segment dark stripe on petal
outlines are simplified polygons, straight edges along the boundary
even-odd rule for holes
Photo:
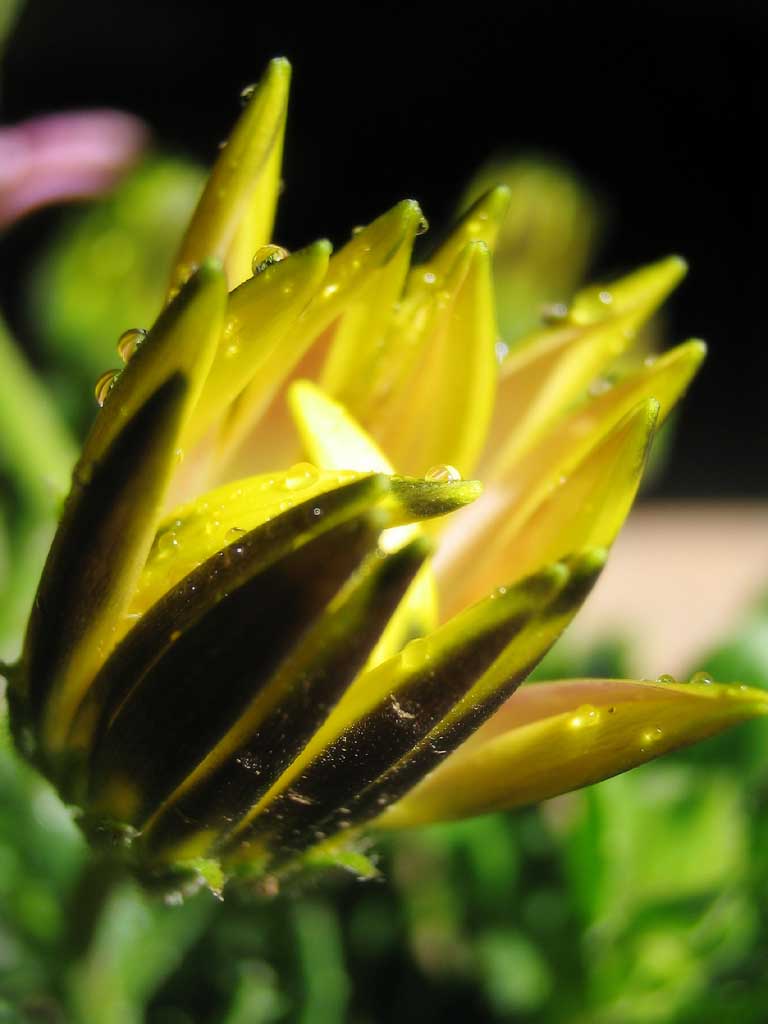
[[[97,743],[122,705],[147,672],[168,650],[176,633],[184,633],[198,622],[206,612],[259,571],[283,557],[298,546],[373,507],[387,491],[387,478],[380,475],[365,478],[317,496],[257,527],[214,555],[191,573],[147,611],[116,648],[92,684],[79,724],[80,742],[88,742],[92,733]]]
[[[382,809],[400,798],[450,753],[467,740],[514,692],[532,671],[558,638],[587,596],[599,575],[604,563],[602,554],[596,559],[591,555],[565,561],[572,568],[567,583],[537,618],[538,642],[532,652],[530,647],[521,653],[527,656],[522,663],[507,666],[499,685],[480,702],[470,706],[462,716],[446,725],[439,724],[420,744],[358,796],[348,814],[337,813],[322,823],[322,829],[329,834],[341,827],[361,824],[380,813]]]
[[[43,718],[48,700],[64,664],[89,631],[95,615],[103,615],[103,605],[118,587],[125,571],[125,558],[119,557],[141,539],[147,528],[140,509],[154,506],[165,485],[168,460],[172,452],[187,390],[186,378],[176,373],[150,396],[95,465],[75,470],[72,488],[60,526],[47,561],[28,629],[25,656],[30,714],[38,721]]]
[[[509,600],[510,615],[495,618],[468,636],[459,628],[456,643],[444,645],[440,654],[412,667],[405,681],[328,746],[285,791],[281,792],[233,843],[266,834],[271,846],[301,850],[327,833],[323,823],[337,813],[344,819],[356,797],[419,744],[537,615],[547,594],[550,601],[564,580],[549,570],[524,581],[514,589],[516,600]],[[519,597],[530,597],[527,608]],[[407,650],[400,658],[409,658]]]
[[[321,724],[353,678],[358,674],[430,550],[426,542],[419,540],[388,556],[372,555],[364,569],[351,581],[342,597],[321,617],[296,654],[280,667],[269,688],[276,690],[273,708],[228,755],[227,759],[169,805],[144,840],[154,851],[183,839],[185,835],[203,828],[226,831],[250,809],[278,778]]]
[[[95,749],[90,774],[92,802],[95,809],[138,825],[144,822],[213,748],[264,686],[284,658],[296,647],[342,586],[376,544],[382,526],[380,514],[368,513],[310,540],[226,594],[189,629],[170,636],[171,646],[143,677],[118,712]]]

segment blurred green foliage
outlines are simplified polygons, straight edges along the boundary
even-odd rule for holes
[[[119,362],[114,349],[121,332],[133,327],[149,327],[162,307],[167,279],[184,229],[201,190],[205,175],[204,170],[182,159],[156,156],[148,159],[111,194],[78,211],[69,211],[31,278],[27,296],[28,315],[39,344],[56,370],[60,391],[66,382],[69,405],[78,400],[106,368]]]
[[[206,891],[179,905],[167,905],[91,857],[75,824],[47,785],[15,757],[6,739],[0,746],[0,1024],[255,1024],[290,1021],[305,1024],[474,1021],[537,1024],[762,1024],[768,1017],[768,916],[765,897],[768,880],[768,722],[754,722],[697,747],[537,809],[416,830],[371,845],[381,873],[369,881],[321,870],[287,893],[268,894],[232,888],[221,905]],[[135,173],[113,196],[68,217],[30,284],[29,302],[41,349],[71,423],[82,426],[93,413],[85,388],[114,358],[114,342],[123,328],[149,324],[162,300],[162,283],[202,177],[194,167],[157,157]],[[4,468],[14,492],[0,511],[0,572],[5,583],[0,611],[0,655],[17,641],[57,510],[29,493],[9,462]],[[764,602],[731,640],[698,662],[718,677],[768,686],[768,601]],[[611,642],[580,656],[559,645],[537,672],[537,678],[624,674],[622,644]],[[581,217],[589,198],[564,186],[563,200],[573,215],[573,243],[586,261],[592,230]]]

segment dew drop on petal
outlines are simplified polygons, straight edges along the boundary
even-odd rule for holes
[[[426,233],[429,228],[429,224],[426,218],[422,215],[419,219],[418,223],[416,227],[416,235],[422,235]]]
[[[595,726],[600,723],[600,711],[592,705],[586,704],[578,708],[569,721],[570,728],[576,730]]]
[[[128,363],[139,347],[147,336],[147,331],[140,328],[132,328],[125,331],[119,338],[117,344],[117,353],[124,363]]]
[[[157,540],[157,551],[159,556],[166,557],[179,549],[179,542],[175,529],[169,529],[160,534]]]
[[[698,671],[690,678],[690,683],[701,685],[713,685],[715,682],[714,677],[709,673],[705,671]]]
[[[245,534],[246,530],[240,527],[234,526],[227,530],[225,536],[225,540],[229,542],[237,540]]]
[[[351,233],[352,237],[359,235],[366,228],[362,225],[358,225],[353,227]]]
[[[613,385],[611,380],[606,377],[597,377],[589,386],[588,393],[591,397],[595,397],[610,391]]]
[[[670,674],[662,674],[657,677],[656,682],[660,684],[676,684],[677,682],[676,678]]]
[[[461,474],[455,467],[448,464],[441,464],[432,467],[425,473],[425,480],[432,482],[456,482],[462,480]]]
[[[559,302],[551,303],[544,306],[541,311],[541,319],[544,324],[550,325],[559,323],[567,319],[569,312],[568,306],[565,303]]]
[[[95,398],[99,406],[103,407],[108,395],[115,383],[121,372],[119,369],[110,369],[101,374],[96,383],[94,389]]]
[[[640,738],[641,750],[644,751],[649,747],[656,743],[662,738],[663,734],[662,728],[654,727],[643,731]]]
[[[611,304],[613,300],[613,296],[610,291],[605,290],[601,290],[598,295],[599,301],[606,305]]]
[[[309,463],[304,462],[296,464],[288,470],[283,481],[283,486],[288,490],[293,491],[303,489],[318,479],[319,473],[316,467]]]
[[[401,654],[401,662],[404,669],[411,671],[415,671],[419,669],[429,660],[430,656],[429,645],[427,640],[423,638],[418,638],[409,642],[403,650]]]
[[[242,106],[245,106],[251,99],[255,93],[257,86],[255,82],[244,87],[241,91],[239,97]]]
[[[252,272],[255,277],[274,264],[285,260],[289,255],[289,251],[280,245],[272,244],[267,244],[258,248],[254,254],[252,261]]]

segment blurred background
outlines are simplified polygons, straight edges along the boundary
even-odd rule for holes
[[[139,118],[114,125],[123,161],[103,199],[41,208],[7,225],[0,239],[0,308],[77,434],[95,411],[89,399],[98,373],[115,363],[114,342],[123,328],[150,324],[166,265],[208,165],[239,111],[238,94],[276,53],[292,59],[294,76],[277,241],[291,249],[326,235],[336,244],[403,196],[419,199],[437,236],[481,179],[508,179],[519,199],[500,269],[502,337],[508,345],[588,278],[606,279],[674,251],[688,258],[691,272],[645,340],[650,347],[703,336],[711,354],[662,446],[647,492],[575,634],[553,651],[538,677],[694,671],[768,686],[768,431],[766,427],[765,68],[768,14],[758,2],[578,4],[523,0],[508,4],[343,6],[172,2],[0,0],[0,28],[8,31],[0,71],[0,117],[6,124],[73,108],[115,108]],[[381,880],[365,882],[325,876],[273,901],[233,892],[222,907],[207,895],[170,909],[107,877],[104,901],[91,905],[82,881],[90,870],[80,837],[51,793],[7,753],[0,760],[0,1021],[198,1023],[379,1021],[686,1022],[768,1021],[768,729],[758,724],[539,809],[413,832],[379,847]],[[0,642],[11,645],[46,537],[44,524],[24,521],[4,494],[3,508],[22,575],[7,574]],[[0,200],[18,145],[17,135],[0,142]]]

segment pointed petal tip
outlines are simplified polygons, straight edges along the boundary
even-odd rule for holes
[[[688,358],[698,367],[708,354],[708,347],[706,342],[702,339],[696,338],[692,338],[683,343],[679,348],[681,352],[685,352]]]
[[[268,68],[273,74],[289,75],[291,73],[292,67],[289,59],[284,56],[276,56],[269,61]]]
[[[391,483],[393,496],[409,514],[419,519],[446,515],[474,502],[481,495],[483,488],[482,483],[477,480],[458,480],[442,481],[400,476],[392,476]]]
[[[276,91],[281,90],[287,92],[292,74],[292,67],[290,62],[287,58],[279,56],[270,60],[267,64],[263,75],[259,78],[258,83],[249,97],[249,102],[253,102],[261,88],[267,87]],[[246,87],[249,92],[251,87]]]
[[[736,724],[768,714],[768,691],[739,684],[716,684],[702,673],[706,681],[685,683],[598,679],[524,685],[473,737],[374,823],[381,828],[406,827],[525,806],[602,780],[719,733]]]

